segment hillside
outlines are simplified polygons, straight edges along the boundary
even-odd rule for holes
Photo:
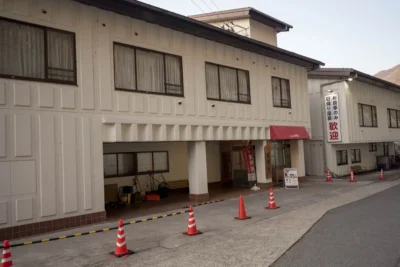
[[[381,71],[374,75],[374,76],[388,81],[396,84],[400,85],[400,64],[390,69]]]

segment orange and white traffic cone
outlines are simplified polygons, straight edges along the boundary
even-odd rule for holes
[[[188,224],[188,228],[187,232],[184,232],[183,234],[188,236],[192,236],[202,234],[202,232],[198,231],[196,226],[193,209],[191,205],[189,208]]]
[[[246,214],[244,203],[242,195],[240,195],[239,200],[239,204],[238,217],[234,217],[234,219],[239,220],[244,220],[249,219],[252,217],[248,217]]]
[[[13,265],[12,263],[11,252],[10,245],[8,240],[5,240],[4,243],[3,253],[2,254],[1,267],[9,267]]]
[[[327,169],[326,182],[332,182],[331,174],[329,169]]]
[[[384,172],[382,167],[381,169],[380,180],[384,180]]]
[[[279,207],[280,206],[276,206],[276,204],[274,198],[273,188],[270,188],[269,199],[269,205],[264,209],[278,209]]]
[[[119,258],[120,257],[128,256],[135,253],[132,251],[127,249],[126,241],[123,224],[123,220],[121,218],[119,221],[118,228],[118,232],[117,236],[116,245],[115,251],[110,253],[110,255],[114,256]]]
[[[350,170],[350,178],[349,182],[357,182],[354,177],[354,173],[352,167]]]

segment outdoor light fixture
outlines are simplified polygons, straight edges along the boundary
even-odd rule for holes
[[[354,78],[350,77],[348,79],[349,82],[353,81],[353,79]]]
[[[329,88],[328,92],[331,93],[334,91],[330,89]]]

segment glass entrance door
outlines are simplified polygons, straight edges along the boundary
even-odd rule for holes
[[[283,169],[286,168],[290,168],[291,166],[290,145],[290,144],[283,142],[272,142],[271,145],[271,156],[272,172],[272,176],[273,184],[282,184],[283,182]]]

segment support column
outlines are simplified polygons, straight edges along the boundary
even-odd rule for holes
[[[305,176],[305,170],[304,149],[304,141],[302,140],[292,140],[291,139],[290,144],[291,164],[293,168],[296,168],[298,173],[299,181],[304,181],[306,177]]]
[[[195,142],[188,142],[188,161],[189,183],[189,198],[193,200],[200,201],[209,199],[208,188],[207,172],[206,149],[206,142],[202,141]]]
[[[266,141],[262,140],[257,140],[259,141],[254,141],[255,149],[256,172],[257,180],[257,186],[262,187],[260,188],[265,188],[270,187],[268,186],[272,184],[272,179],[267,178],[266,165],[266,157],[265,155]]]

